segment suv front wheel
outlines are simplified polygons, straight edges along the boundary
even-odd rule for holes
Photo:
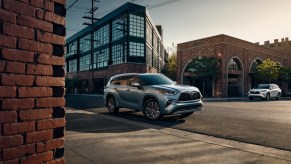
[[[153,99],[151,99],[147,100],[144,104],[144,108],[143,112],[146,117],[151,120],[156,120],[160,118],[161,116],[160,109],[159,105],[157,101]]]
[[[116,106],[116,102],[114,97],[112,96],[110,96],[109,98],[108,96],[107,103],[106,102],[109,113],[117,113],[119,110],[118,106],[117,108]]]

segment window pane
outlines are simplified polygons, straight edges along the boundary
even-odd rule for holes
[[[127,18],[128,17],[124,16],[120,18],[114,21],[113,20],[112,27],[112,41],[114,41],[122,38],[127,35]]]
[[[99,47],[101,46],[109,43],[109,25],[106,25],[100,28],[96,31],[94,33],[94,48]]]
[[[137,37],[144,38],[144,18],[140,16],[130,14],[130,35],[133,36]]]
[[[92,67],[96,68],[97,65],[97,68],[100,68],[108,66],[109,54],[109,48],[107,48],[102,50],[101,50],[94,53],[94,64],[96,64]]]
[[[73,59],[75,60],[70,60],[69,63],[69,72],[73,72],[77,71],[77,59]]]
[[[132,56],[143,57],[144,55],[144,44],[142,43],[130,42],[129,44],[130,48],[129,46],[130,50],[129,55]]]
[[[80,63],[79,61],[80,67],[80,71],[87,70],[89,70],[90,62],[90,54],[85,56],[84,56],[80,58]]]
[[[77,41],[73,42],[68,45],[68,51],[66,55],[66,57],[71,56],[77,53]]]
[[[112,60],[113,64],[112,62],[113,65],[121,63],[123,63],[123,59],[124,57],[124,62],[126,62],[126,43],[121,43],[123,44],[119,44],[112,46]]]
[[[91,46],[91,34],[88,34],[88,35],[80,39],[80,53],[86,52],[90,50]]]

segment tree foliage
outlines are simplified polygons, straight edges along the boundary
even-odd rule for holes
[[[282,83],[287,82],[291,79],[291,68],[289,67],[287,67],[281,66],[279,70],[279,72],[278,83]]]
[[[204,56],[202,57],[195,57],[187,66],[185,70],[185,72],[190,72],[192,77],[192,79],[196,80],[199,78],[203,78],[212,77],[216,75],[217,75],[219,67],[218,68],[219,61],[220,60],[214,57],[208,57]]]
[[[177,57],[176,53],[174,53],[169,57],[168,61],[162,69],[161,72],[167,76],[168,77],[175,81],[176,80],[177,68]]]
[[[257,73],[256,71],[257,76],[260,80],[264,80],[270,82],[274,81],[277,82],[279,78],[281,67],[280,63],[272,61],[273,60],[267,59],[265,59],[261,64],[256,67],[257,69]]]

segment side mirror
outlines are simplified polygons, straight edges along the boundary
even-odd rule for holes
[[[134,81],[131,85],[132,87],[136,87],[140,89],[141,87],[141,83],[135,82]]]
[[[174,81],[175,84],[178,84],[176,83],[178,82]]]

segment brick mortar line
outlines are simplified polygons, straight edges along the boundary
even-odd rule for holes
[[[161,126],[155,125],[139,122],[134,121],[121,118],[114,117],[100,114],[92,112],[81,110],[71,110],[75,113],[79,113],[83,114],[90,113],[98,114],[98,117],[111,120],[118,121],[118,120],[132,125],[143,127],[147,128],[153,131],[169,135],[187,139],[192,140],[198,141],[214,145],[216,145],[228,148],[242,151],[257,154],[268,156],[287,161],[291,162],[291,152],[277,149],[275,148],[258,145],[231,140],[215,137],[196,133],[188,132],[171,128],[167,128]],[[240,148],[231,144],[232,143],[240,145],[245,145],[254,146],[257,148],[263,149],[267,149],[267,151],[273,151],[271,152],[267,152],[250,150],[250,148]],[[167,132],[167,129],[170,129],[176,131],[182,131],[184,135],[186,133],[189,135],[181,136],[183,135],[178,135],[172,133]],[[229,144],[223,143],[219,143],[219,141],[213,141],[213,139],[217,139],[219,140],[228,142]],[[278,155],[276,155],[281,153],[287,153],[289,157],[289,158],[284,156]],[[204,140],[200,138],[197,139],[197,135],[208,138]],[[188,137],[186,137],[191,135],[196,135],[192,138]],[[96,116],[92,115],[88,116],[91,117],[95,117],[96,119]],[[73,108],[68,108],[69,110],[69,111]]]

